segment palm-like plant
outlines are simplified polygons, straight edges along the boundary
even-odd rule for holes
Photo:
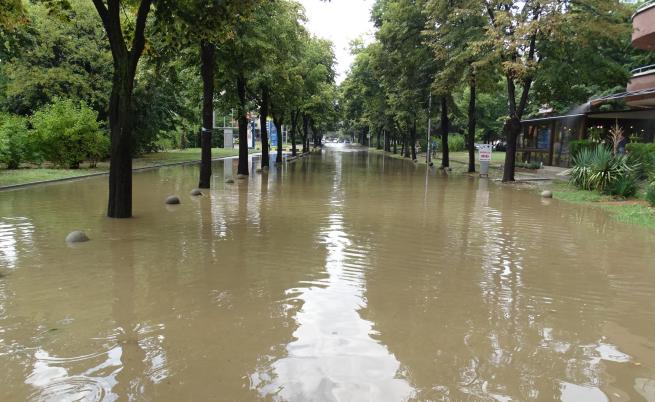
[[[594,149],[582,149],[573,159],[574,167],[570,170],[571,182],[580,188],[587,190],[597,190],[603,192],[617,180],[622,177],[632,172],[634,168],[627,163],[627,158],[623,155],[613,155],[612,151],[603,145],[599,145]]]

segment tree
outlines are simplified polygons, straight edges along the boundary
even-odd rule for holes
[[[481,41],[481,45],[491,47],[501,67],[506,83],[508,116],[504,126],[507,142],[507,149],[503,175],[503,182],[514,181],[514,176],[517,140],[521,130],[521,120],[528,106],[530,91],[536,78],[541,76],[547,65],[555,66],[569,62],[557,51],[562,45],[569,44],[584,48],[588,40],[596,41],[602,38],[610,38],[625,29],[618,23],[624,11],[616,0],[584,0],[580,2],[541,1],[537,2],[512,1],[508,2],[494,0],[486,2],[472,3],[471,9],[486,13],[487,17],[487,37]]]
[[[152,0],[140,0],[135,5],[136,15],[133,27],[130,33],[132,37],[131,42],[122,28],[124,24],[121,15],[122,7],[133,9],[119,0],[92,0],[104,26],[111,49],[114,67],[110,100],[109,105],[109,121],[111,144],[111,158],[109,180],[108,216],[114,218],[127,218],[132,216],[132,132],[131,107],[135,76],[138,63],[145,46],[145,33],[146,21],[152,5]]]
[[[42,3],[28,3],[25,12],[26,22],[18,26],[13,30],[11,38],[15,43],[13,49],[0,66],[0,75],[4,76],[4,84],[0,93],[0,107],[11,113],[27,115],[50,103],[56,98],[66,98],[83,101],[98,111],[102,119],[106,117],[112,73],[110,48],[103,37],[103,28],[92,5],[85,0],[71,0],[69,9],[59,9],[55,12]]]

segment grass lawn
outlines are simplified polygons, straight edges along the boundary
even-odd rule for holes
[[[91,174],[107,172],[109,169],[109,162],[99,162],[96,168],[89,168],[87,164],[82,164],[80,169],[56,169],[47,167],[37,168],[25,168],[14,170],[8,170],[4,169],[0,170],[0,187],[24,184],[43,181],[80,177]],[[143,155],[133,160],[133,168],[151,167],[175,163],[199,161],[201,153],[200,148],[189,148],[189,149],[160,152]],[[238,155],[238,149],[232,149],[214,148],[212,151],[212,158],[218,158],[234,156]]]
[[[618,201],[614,198],[610,196],[600,194],[596,192],[577,189],[573,186],[564,182],[552,182],[549,187],[553,192],[553,198],[569,202],[578,203],[602,208],[610,212],[613,219],[622,222],[642,226],[650,229],[655,230],[655,208],[649,207],[647,203],[641,198],[643,194],[639,193],[638,197],[634,199],[622,201]]]

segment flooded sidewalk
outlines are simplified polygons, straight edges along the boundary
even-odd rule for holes
[[[331,148],[229,185],[224,179],[236,176],[236,160],[215,161],[212,189],[196,199],[187,194],[197,183],[198,165],[176,166],[134,174],[134,219],[114,221],[105,217],[106,177],[3,192],[0,208],[0,400],[155,400],[404,401],[408,400],[489,401],[655,401],[655,236],[651,231],[613,221],[603,210],[542,199],[527,189],[497,185],[489,180],[463,175],[456,176],[356,148]],[[70,247],[64,241],[67,232],[83,229],[92,241]],[[173,193],[181,197],[181,205],[164,205],[164,199]],[[259,165],[256,157],[252,158],[251,172]]]

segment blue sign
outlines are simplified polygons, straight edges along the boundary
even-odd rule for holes
[[[271,148],[272,147],[277,147],[277,130],[273,122],[271,121],[267,121],[267,129],[269,136],[269,140]]]

